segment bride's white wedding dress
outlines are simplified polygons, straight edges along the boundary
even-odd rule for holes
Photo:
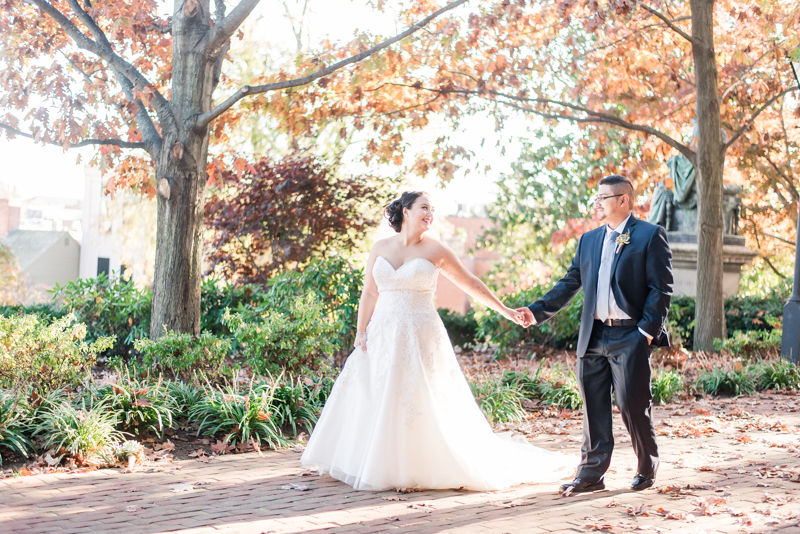
[[[510,433],[496,435],[482,413],[459,366],[446,331],[433,303],[439,269],[423,257],[411,260],[395,270],[385,258],[378,257],[372,270],[379,292],[377,306],[367,328],[367,350],[356,349],[349,357],[333,388],[301,459],[302,466],[317,469],[361,490],[382,490],[398,488],[497,490],[523,483],[555,481],[574,474],[577,458],[535,447],[518,437],[512,439]]]

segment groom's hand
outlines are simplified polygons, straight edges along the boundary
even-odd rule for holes
[[[514,311],[520,312],[524,314],[524,316],[522,320],[521,325],[526,328],[535,323],[534,318],[532,312],[529,308],[525,307],[523,308],[519,308]]]

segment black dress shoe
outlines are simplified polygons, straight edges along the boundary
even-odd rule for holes
[[[654,484],[655,475],[647,475],[637,474],[633,480],[631,487],[631,489],[635,491],[640,491],[652,487]]]
[[[572,482],[561,485],[559,489],[559,494],[566,495],[577,493],[590,492],[604,489],[605,488],[603,476],[598,481],[591,481],[579,478],[574,479]]]

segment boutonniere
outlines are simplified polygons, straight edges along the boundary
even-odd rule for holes
[[[624,233],[619,235],[616,239],[616,250],[615,254],[618,254],[621,250],[623,246],[630,243],[630,228]]]

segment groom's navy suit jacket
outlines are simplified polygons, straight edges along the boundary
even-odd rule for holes
[[[622,247],[619,253],[615,253],[612,265],[610,286],[618,307],[638,323],[637,327],[653,336],[652,346],[669,346],[669,339],[664,325],[673,289],[672,257],[665,230],[660,226],[643,221],[631,216],[622,234],[630,230],[630,242]],[[529,306],[538,324],[542,324],[567,305],[583,286],[584,300],[577,350],[579,358],[585,354],[593,328],[598,278],[602,249],[606,234],[606,224],[582,235],[574,258],[565,276],[541,299]]]

